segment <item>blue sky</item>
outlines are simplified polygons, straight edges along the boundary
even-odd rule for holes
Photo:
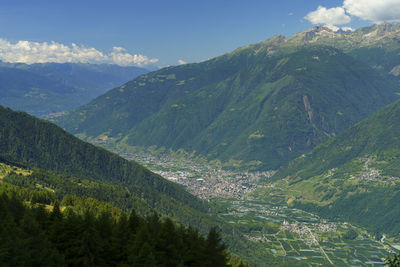
[[[0,4],[0,37],[4,45],[9,47],[22,40],[30,42],[63,44],[69,48],[73,42],[79,47],[92,48],[105,54],[104,57],[110,58],[118,53],[133,55],[142,55],[150,60],[141,61],[144,66],[153,59],[152,63],[161,66],[178,64],[178,60],[189,62],[197,62],[229,52],[241,46],[267,39],[277,34],[288,36],[312,27],[314,25],[304,18],[309,13],[321,6],[328,8],[343,6],[343,0],[279,0],[275,1],[263,0],[204,0],[200,1],[192,0],[118,0],[111,1],[73,0],[64,1],[54,0],[50,1],[38,0],[2,0]],[[353,16],[352,21],[344,26],[355,28],[372,24],[371,20],[365,20]],[[2,59],[12,61],[13,57],[9,56]],[[6,50],[0,48],[0,54]],[[130,62],[128,57],[126,62]]]

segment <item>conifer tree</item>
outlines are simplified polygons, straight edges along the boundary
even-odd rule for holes
[[[209,232],[208,237],[207,235],[205,250],[205,254],[207,265],[208,266],[228,266],[227,261],[227,255],[226,248],[225,244],[222,243],[221,238],[218,233],[216,227],[213,227]]]

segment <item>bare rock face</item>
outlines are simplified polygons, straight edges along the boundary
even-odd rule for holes
[[[391,75],[395,76],[399,76],[400,74],[400,65],[398,65],[394,67],[393,68],[390,72]]]

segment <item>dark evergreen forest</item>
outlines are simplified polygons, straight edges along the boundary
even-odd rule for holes
[[[116,217],[109,210],[98,213],[88,210],[80,212],[68,207],[62,212],[57,201],[53,206],[46,206],[42,204],[26,204],[19,199],[16,194],[1,193],[0,198],[0,261],[2,266],[228,266],[228,254],[216,228],[211,229],[207,237],[204,237],[191,227],[177,226],[169,218],[161,220],[158,215],[154,214],[145,218],[140,217],[133,211],[129,216],[122,212]]]

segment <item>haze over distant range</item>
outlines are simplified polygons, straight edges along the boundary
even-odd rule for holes
[[[249,43],[255,43],[281,33],[288,36],[316,25],[325,25],[336,30],[340,27],[344,30],[350,30],[375,23],[400,21],[400,0],[341,0],[327,1],[319,0],[295,1],[291,0],[273,1],[252,0],[247,2],[236,0],[227,2],[206,0],[201,2],[179,0],[169,1],[154,0],[150,1],[119,1],[112,6],[106,1],[91,1],[79,2],[75,0],[64,2],[42,0],[33,2],[24,0],[0,2],[0,60],[8,62],[38,63],[53,62],[113,63],[124,66],[159,67],[203,61]]]

